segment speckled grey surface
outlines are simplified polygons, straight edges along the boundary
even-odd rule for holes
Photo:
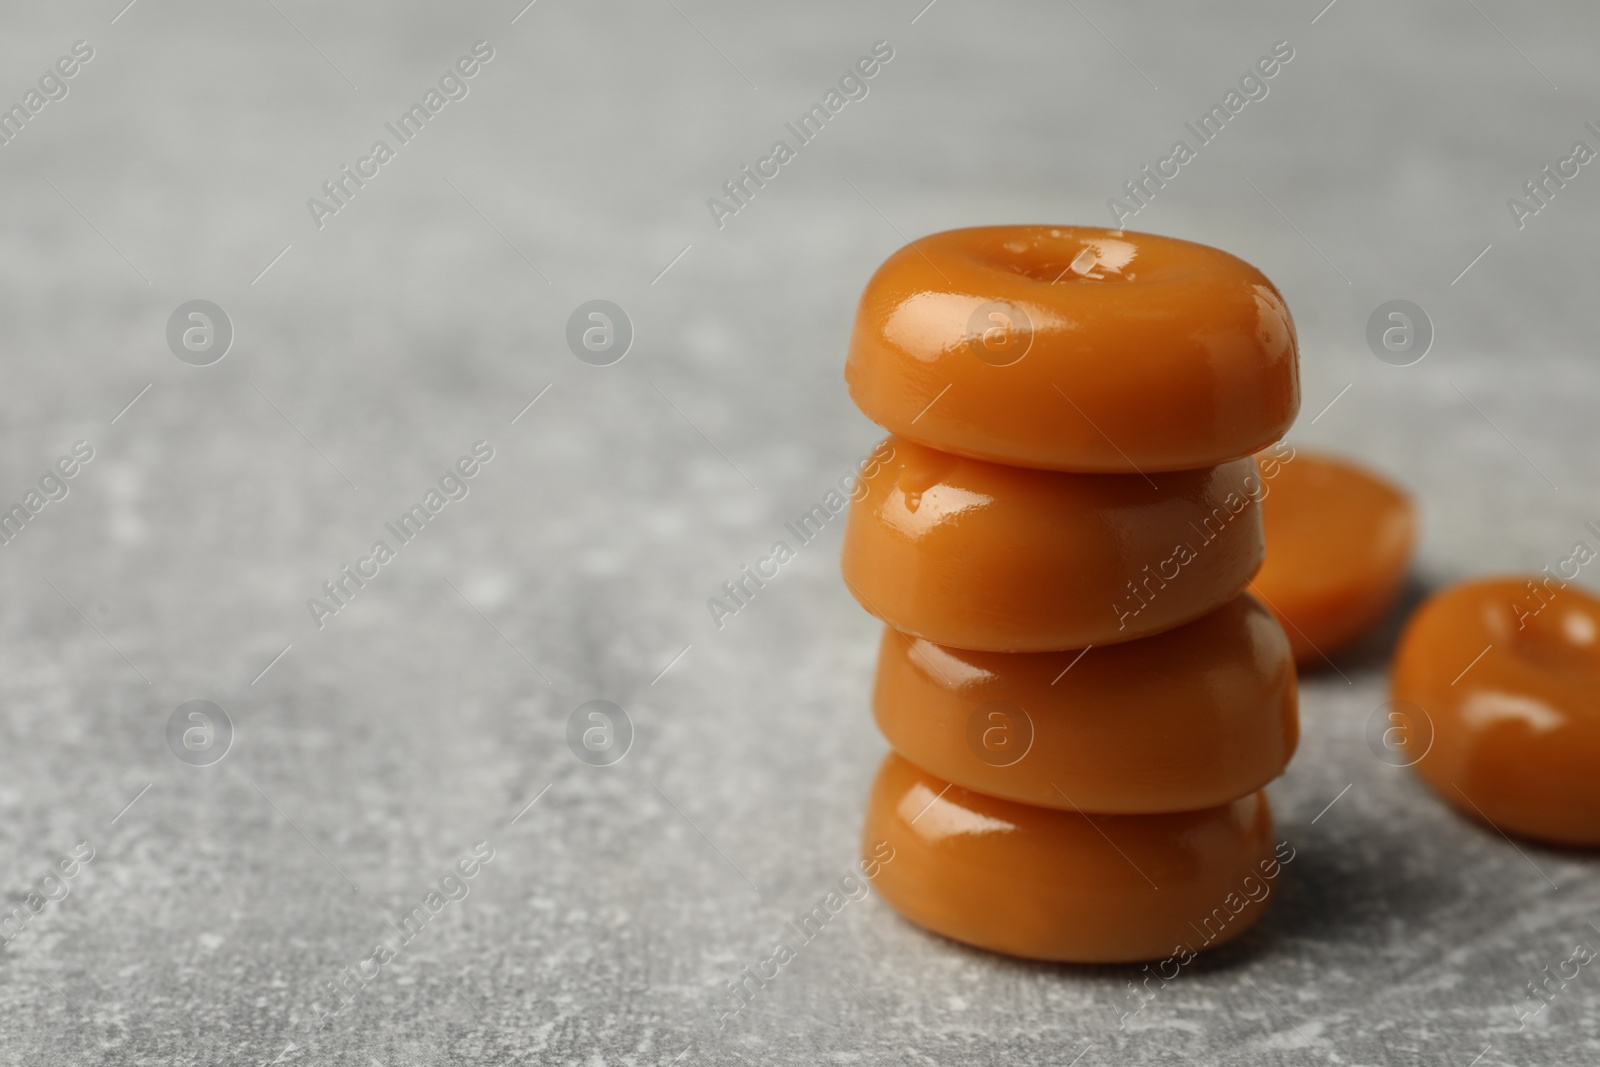
[[[95,457],[0,553],[0,894],[27,919],[0,951],[0,1062],[11,1064],[836,1063],[1591,1064],[1600,1058],[1600,981],[1589,968],[1519,1030],[1527,983],[1600,936],[1596,859],[1509,842],[1461,818],[1367,749],[1362,728],[1383,697],[1384,640],[1304,681],[1302,750],[1272,793],[1292,861],[1275,911],[1242,941],[1195,964],[1120,1027],[1135,969],[1045,967],[992,958],[924,935],[873,897],[851,906],[721,1032],[725,986],[852,863],[866,788],[883,749],[865,705],[877,629],[841,588],[832,528],[719,631],[704,604],[876,440],[844,395],[840,369],[855,294],[874,265],[908,236],[988,220],[1110,221],[1106,202],[1282,39],[1295,59],[1128,225],[1215,243],[1256,262],[1282,286],[1302,331],[1305,408],[1294,442],[1337,448],[1387,468],[1422,500],[1421,583],[1556,561],[1599,513],[1594,290],[1600,174],[1585,166],[1519,231],[1505,201],[1600,122],[1600,11],[1577,3],[1210,5],[832,3],[762,7],[691,0],[325,6],[294,0],[234,5],[117,1],[5,6],[0,101],[17,101],[76,40],[95,54],[0,154],[0,318],[5,346],[0,494],[9,507],[80,439]],[[495,454],[456,500],[319,631],[305,605],[479,439]],[[828,127],[719,231],[705,203],[881,39],[895,56]],[[319,230],[305,204],[480,39],[495,58]],[[317,1027],[314,1004],[480,840],[494,856],[343,1012]],[[1438,334],[1427,359],[1403,369],[1378,362],[1363,338],[1373,308],[1402,297],[1425,307]],[[622,763],[590,768],[567,750],[568,713],[594,697],[624,706],[637,734]],[[201,769],[176,760],[164,735],[173,708],[193,698],[220,703],[237,730],[226,758]],[[621,363],[589,367],[566,350],[567,315],[594,297],[620,303],[637,333]],[[188,367],[166,349],[167,316],[193,297],[218,302],[237,330],[221,363]],[[36,915],[26,896],[82,840],[95,854]]]

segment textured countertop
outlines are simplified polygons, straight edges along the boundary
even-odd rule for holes
[[[5,342],[0,500],[8,510],[45,479],[39,510],[0,555],[0,893],[21,918],[0,950],[0,1064],[1300,1064],[1591,1064],[1600,1058],[1600,976],[1590,967],[1520,1029],[1528,984],[1600,936],[1596,859],[1509,841],[1461,817],[1367,747],[1392,631],[1303,682],[1304,742],[1272,794],[1281,836],[1296,848],[1271,915],[1238,943],[1200,959],[1122,1025],[1138,969],[1037,966],[974,953],[911,928],[875,896],[852,904],[721,1031],[726,987],[853,863],[866,789],[884,749],[866,706],[877,632],[837,579],[835,524],[719,629],[705,603],[807,511],[879,436],[846,400],[840,373],[855,296],[874,265],[910,237],[949,226],[1006,221],[1111,222],[1108,204],[1282,40],[1294,56],[1126,225],[1213,243],[1257,263],[1285,292],[1301,330],[1305,406],[1291,441],[1361,457],[1412,488],[1424,514],[1417,587],[1560,560],[1600,514],[1595,421],[1599,172],[1586,165],[1519,226],[1506,200],[1583,140],[1600,149],[1600,11],[1577,3],[1239,3],[1220,8],[906,0],[760,7],[704,0],[354,5],[109,2],[6,6],[0,105],[46,95],[0,154],[0,315]],[[707,204],[882,40],[893,58],[738,211],[717,219]],[[1436,336],[1421,363],[1392,367],[1367,348],[1368,316],[1396,298],[1422,306]],[[568,349],[568,317],[590,299],[618,304],[633,329],[625,359],[601,367]],[[575,759],[568,721],[590,699],[625,709],[632,747],[609,767]],[[202,334],[186,363],[168,347],[168,318],[196,298],[219,305],[234,334],[221,361]],[[428,918],[331,1019],[327,987],[420,906]],[[434,489],[453,498],[382,565],[360,561]],[[306,605],[348,566],[378,572],[319,620]],[[388,132],[432,88],[442,93],[420,134]],[[48,474],[81,440],[94,455],[60,483]],[[198,699],[225,709],[210,728],[174,709]],[[93,55],[50,77],[79,40]]]

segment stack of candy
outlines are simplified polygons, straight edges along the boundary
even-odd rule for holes
[[[1265,491],[1254,455],[1282,438],[1299,408],[1294,325],[1277,289],[1253,266],[1207,246],[1161,237],[1085,228],[1018,226],[957,230],[921,239],[891,255],[868,283],[857,312],[846,375],[855,404],[891,434],[847,519],[843,577],[861,606],[887,624],[879,654],[873,709],[892,748],[872,789],[863,843],[868,855],[894,854],[875,879],[886,900],[914,922],[958,941],[1018,956],[1074,962],[1141,961],[1221,944],[1262,915],[1280,866],[1263,786],[1283,771],[1299,738],[1291,644],[1271,614],[1244,592],[1265,551],[1259,503]]]

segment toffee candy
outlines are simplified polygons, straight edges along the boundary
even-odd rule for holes
[[[1267,546],[1265,561],[1250,586],[1284,624],[1298,663],[1320,663],[1349,646],[1388,612],[1397,598],[1406,575],[1416,539],[1416,517],[1410,500],[1402,491],[1370,471],[1344,461],[1298,449],[1258,456],[1265,493],[1260,501]]]
[[[892,438],[893,456],[862,482],[865,490],[848,511],[841,566],[848,586],[865,609],[899,630],[958,648],[997,651],[1053,651],[1132,640],[1178,626],[1217,608],[1240,592],[1261,563],[1265,545],[1255,498],[1262,491],[1253,460],[1247,458],[1205,470],[1146,476],[1078,475],[1010,467],[962,457]]]
[[[1564,845],[1600,847],[1600,599],[1548,575],[1483,579],[1451,587],[1425,602],[1408,623],[1395,653],[1391,678],[1396,734],[1417,772],[1447,801],[1507,832]]]
[[[868,417],[895,434],[955,454],[1019,466],[1079,472],[1148,473],[1209,467],[1248,456],[1284,435],[1299,409],[1297,347],[1293,322],[1279,292],[1255,267],[1218,249],[1167,237],[1086,227],[998,226],[947,231],[923,238],[889,256],[868,283],[858,306],[845,375],[851,397]]]
[[[1192,951],[1221,944],[1243,933],[1264,914],[1281,865],[1272,841],[1272,821],[1265,793],[1256,793],[1219,807],[1167,815],[1092,816],[1013,803],[952,786],[891,753],[880,769],[870,797],[863,839],[863,856],[882,855],[885,841],[894,857],[881,865],[874,885],[899,912],[920,925],[959,942],[1020,957],[1078,963],[1113,963],[1160,959],[1187,945]]]
[[[886,628],[880,646],[873,702],[878,727],[897,752],[939,777],[992,796],[1045,807],[1104,813],[1159,813],[1211,807],[1254,792],[1282,773],[1298,743],[1296,679],[1289,643],[1269,613],[1249,596],[1240,596],[1192,623],[1139,641],[1081,651],[1016,654],[973,652],[942,646]]]

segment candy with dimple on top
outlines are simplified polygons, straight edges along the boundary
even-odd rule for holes
[[[1283,446],[1258,457],[1265,494],[1260,503],[1266,538],[1266,557],[1250,588],[1283,623],[1300,664],[1320,663],[1344,650],[1384,617],[1399,596],[1416,542],[1416,518],[1411,500],[1403,491],[1369,470],[1330,456]]]
[[[1600,599],[1548,575],[1480,579],[1448,588],[1427,600],[1408,622],[1395,653],[1391,676],[1393,734],[1416,771],[1448,802],[1506,832],[1564,845],[1600,847]]]
[[[1282,773],[1299,740],[1295,672],[1288,641],[1269,613],[1246,594],[1184,626],[1134,642],[1084,650],[1040,653],[984,653],[950,648],[886,628],[880,646],[873,702],[877,725],[894,749],[922,768],[969,789],[1027,804],[1100,813],[1170,812],[1211,807],[1254,792]]]
[[[1236,938],[1264,915],[1283,864],[1293,859],[1293,848],[1273,846],[1271,812],[1261,791],[1217,807],[1168,815],[1090,815],[1013,803],[950,785],[891,753],[881,766],[870,797],[863,837],[863,856],[880,857],[886,843],[894,858],[880,864],[874,887],[903,915],[938,934],[981,948],[1034,959],[1082,963],[1111,963],[1161,959],[1186,946],[1189,955]]]
[[[1221,250],[1168,237],[1087,227],[997,226],[948,231],[922,238],[892,254],[867,283],[858,307],[845,374],[852,399],[869,418],[899,436],[956,454],[1017,466],[1081,472],[1143,473],[1204,468],[1249,456],[1284,435],[1300,407],[1294,323],[1278,291],[1255,267]]]
[[[1086,475],[1019,468],[974,460],[893,438],[893,456],[862,482],[863,494],[848,510],[841,566],[848,587],[865,609],[901,631],[960,648],[996,651],[1053,651],[1132,640],[1186,623],[1232,600],[1256,571],[1264,550],[1257,498],[1262,486],[1251,458],[1204,470],[1145,475]]]

